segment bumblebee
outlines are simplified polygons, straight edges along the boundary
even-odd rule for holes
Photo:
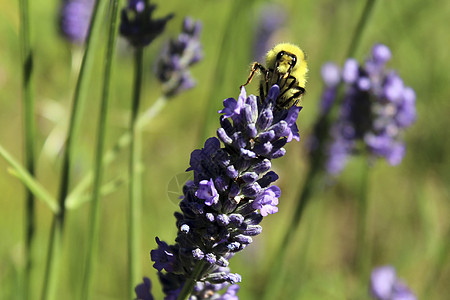
[[[288,108],[293,105],[297,105],[301,97],[305,92],[306,77],[308,70],[304,52],[298,46],[288,43],[280,43],[268,52],[266,56],[266,67],[257,62],[252,63],[251,71],[246,83],[241,87],[249,84],[258,71],[261,77],[260,82],[260,96],[263,100],[267,95],[268,91],[273,84],[277,84],[280,88],[280,93],[277,100],[277,106],[283,108]]]

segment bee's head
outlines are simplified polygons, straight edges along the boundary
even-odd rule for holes
[[[295,54],[287,52],[283,50],[279,52],[278,52],[276,56],[275,68],[277,68],[278,72],[282,74],[286,73],[290,73],[295,66],[297,62],[297,57]]]
[[[286,43],[282,43],[277,45],[271,50],[267,53],[266,60],[267,67],[274,70],[276,69],[280,74],[293,73],[299,68],[301,68],[304,64],[306,67],[305,57],[303,51],[298,47],[292,44]]]

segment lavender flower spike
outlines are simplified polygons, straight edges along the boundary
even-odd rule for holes
[[[122,9],[121,16],[121,21],[119,30],[121,35],[125,37],[130,43],[132,45],[136,47],[143,47],[148,45],[159,35],[164,31],[166,24],[173,16],[173,13],[159,19],[152,18],[153,11],[156,9],[156,5],[150,5],[148,0],[128,0],[128,5]]]
[[[151,250],[151,257],[154,262],[167,299],[175,299],[188,281],[195,275],[195,284],[190,299],[206,299],[204,295],[209,295],[209,299],[236,300],[238,287],[236,283],[241,281],[241,275],[231,273],[228,267],[229,259],[236,253],[247,247],[262,230],[260,223],[263,218],[278,211],[279,198],[281,194],[280,188],[271,184],[278,179],[278,175],[271,171],[271,160],[283,156],[286,151],[283,147],[286,143],[298,137],[298,129],[295,123],[301,107],[280,108],[276,105],[280,91],[279,86],[273,85],[265,99],[252,95],[247,96],[245,88],[242,88],[238,100],[231,98],[224,100],[224,107],[220,121],[221,126],[217,131],[218,138],[212,137],[205,142],[204,148],[195,150],[191,154],[189,171],[193,171],[194,179],[183,186],[183,196],[180,206],[181,212],[175,212],[178,233],[174,245],[169,246],[157,238],[158,250]],[[228,290],[220,296],[219,291],[228,286]]]
[[[402,281],[398,279],[394,267],[390,266],[384,266],[373,269],[371,276],[371,283],[370,287],[371,293],[374,299],[381,300],[417,300],[417,298],[406,285]]]
[[[71,42],[75,44],[83,44],[87,37],[90,25],[91,17],[93,12],[94,4],[94,0],[64,0],[62,6],[60,13],[60,27],[62,35],[68,39]]]
[[[322,73],[325,83],[325,91],[322,97],[322,114],[326,114],[337,95],[337,86],[340,81],[345,84],[343,100],[339,118],[331,127],[331,143],[328,147],[328,160],[326,168],[330,174],[337,174],[344,168],[349,157],[353,154],[360,152],[367,152],[373,157],[385,158],[389,164],[396,165],[401,162],[405,153],[405,145],[402,138],[404,130],[412,125],[416,119],[415,94],[412,88],[404,86],[402,79],[394,71],[386,69],[386,64],[392,56],[388,47],[377,43],[372,49],[372,54],[361,67],[355,59],[348,59],[341,72],[337,66],[330,64],[324,66]]]
[[[195,86],[195,83],[189,71],[189,67],[195,64],[201,60],[203,56],[202,51],[202,47],[199,39],[202,27],[200,22],[195,22],[190,18],[186,17],[183,22],[182,31],[176,39],[172,39],[164,48],[156,65],[156,74],[163,86],[163,91],[166,96],[170,97]]]

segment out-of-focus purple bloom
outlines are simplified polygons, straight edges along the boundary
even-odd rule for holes
[[[239,299],[237,295],[237,293],[239,289],[239,285],[235,284],[230,286],[229,287],[225,293],[218,298],[216,299],[219,300],[237,300]]]
[[[371,276],[370,289],[373,298],[379,300],[417,300],[417,297],[413,293],[407,286],[407,285],[397,278],[396,272],[394,267],[390,266],[384,266],[373,269]]]
[[[87,37],[89,30],[91,18],[93,12],[94,4],[94,0],[63,0],[62,7],[60,13],[60,28],[63,35],[65,37],[71,42],[77,44],[83,44]]]
[[[358,62],[354,59],[348,59],[345,63],[342,72],[342,77],[343,81],[350,84],[356,82],[358,78],[359,72],[359,66]]]
[[[341,75],[341,71],[335,63],[329,62],[323,65],[321,70],[321,74],[325,84],[325,87],[322,95],[321,108],[321,115],[324,115],[328,113],[331,106],[335,100],[336,93],[338,84],[340,83],[342,77]]]
[[[289,141],[298,137],[298,129],[295,124],[300,108],[280,108],[276,105],[280,92],[279,86],[273,85],[265,99],[252,95],[247,96],[245,88],[242,88],[238,100],[229,98],[225,100],[220,121],[221,126],[217,131],[218,138],[209,138],[202,149],[193,150],[188,171],[193,171],[194,179],[183,186],[183,196],[180,206],[181,212],[175,213],[178,232],[175,245],[170,246],[156,238],[158,249],[151,251],[151,257],[154,262],[167,299],[176,299],[186,281],[193,276],[194,269],[199,275],[190,299],[237,300],[238,283],[242,280],[240,274],[230,273],[229,260],[233,255],[247,247],[262,230],[260,223],[264,216],[278,212],[277,207],[281,193],[280,188],[271,184],[278,179],[278,175],[270,171],[272,159],[283,156],[286,151],[283,147]],[[228,286],[228,290],[221,295],[217,292]],[[195,269],[199,266],[204,266],[201,271]]]
[[[121,35],[127,39],[132,46],[139,47],[143,47],[148,45],[159,35],[164,31],[166,24],[174,15],[170,14],[162,18],[157,19],[153,19],[152,15],[157,5],[150,5],[148,0],[128,0],[128,5],[122,9],[121,16],[121,21],[119,29]]]
[[[158,78],[163,85],[163,91],[166,96],[173,96],[185,90],[187,90],[195,86],[195,83],[188,68],[201,60],[203,56],[202,51],[202,47],[199,39],[202,27],[201,23],[199,21],[195,22],[193,19],[186,17],[183,22],[182,31],[179,36],[175,39],[170,40],[163,50],[156,64],[156,74]]]
[[[341,79],[341,73],[339,68],[335,63],[329,62],[323,65],[321,69],[321,74],[325,84],[327,87],[332,86],[337,86],[339,83]]]
[[[386,69],[386,64],[391,57],[391,52],[385,45],[377,44],[372,49],[372,54],[361,67],[355,59],[348,59],[344,65],[341,74],[337,73],[338,67],[328,63],[321,69],[325,84],[325,88],[322,98],[322,107],[321,112],[322,116],[327,114],[336,97],[338,83],[342,80],[345,85],[339,119],[333,124],[330,130],[332,140],[328,147],[328,160],[326,164],[327,171],[332,174],[337,174],[343,170],[350,155],[366,151],[373,156],[385,158],[390,165],[398,165],[402,160],[405,153],[405,145],[402,139],[403,131],[414,123],[416,117],[415,94],[412,88],[404,86],[402,79],[393,71]],[[360,145],[364,145],[364,149],[360,149]]]
[[[151,293],[151,282],[149,278],[145,277],[143,279],[143,283],[140,284],[135,287],[136,300],[152,300],[154,299]]]
[[[281,28],[285,23],[287,16],[286,11],[279,5],[270,4],[263,6],[259,13],[259,19],[256,24],[254,37],[253,48],[253,52],[254,58],[258,61],[263,58],[268,50],[273,46],[271,39],[275,32]]]

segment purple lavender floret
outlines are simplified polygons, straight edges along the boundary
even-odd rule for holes
[[[60,27],[62,35],[66,38],[71,42],[75,44],[83,44],[87,37],[90,25],[91,17],[93,12],[94,4],[94,0],[64,0],[62,6],[60,13]]]
[[[371,275],[370,290],[371,294],[374,299],[381,300],[417,300],[417,298],[412,291],[408,288],[406,284],[397,278],[396,272],[394,267],[390,266],[381,266],[383,267],[378,267],[373,270]]]
[[[189,68],[198,62],[203,58],[202,47],[200,40],[200,34],[203,27],[199,21],[195,22],[192,18],[186,17],[183,22],[182,31],[177,38],[170,40],[163,50],[156,64],[156,74],[158,78],[163,85],[163,92],[168,97],[173,96],[185,90],[191,89],[195,86],[195,82],[190,73]]]
[[[342,81],[344,85],[344,97],[340,110],[340,116],[330,129],[332,140],[328,148],[328,159],[326,167],[328,172],[332,174],[337,174],[343,170],[350,156],[359,152],[368,152],[371,156],[385,158],[390,165],[398,165],[402,160],[405,153],[405,145],[402,137],[404,130],[412,125],[416,119],[415,94],[412,88],[405,86],[402,80],[395,71],[386,69],[386,63],[391,59],[391,53],[388,47],[377,43],[372,49],[372,54],[361,67],[355,59],[348,59],[341,70],[334,64],[325,64],[322,70],[322,74],[325,84],[325,88],[322,98],[322,115],[327,114],[336,96],[338,84]]]
[[[122,9],[121,16],[121,21],[119,29],[120,34],[128,40],[130,44],[136,47],[143,47],[148,45],[159,35],[164,31],[166,24],[173,16],[173,13],[161,18],[156,19],[152,17],[153,13],[156,8],[156,5],[151,5],[148,0],[128,0],[128,5]]]
[[[137,300],[154,300],[154,299],[151,293],[151,282],[149,278],[145,277],[143,279],[143,283],[140,284],[135,287],[136,299]]]
[[[301,108],[294,106],[288,109],[280,108],[276,105],[280,87],[274,84],[265,100],[253,95],[248,95],[243,87],[237,100],[232,98],[224,100],[224,109],[219,111],[221,127],[217,130],[217,137],[207,139],[203,148],[195,150],[191,154],[189,171],[193,171],[194,179],[183,186],[183,198],[179,205],[181,210],[175,214],[178,231],[175,245],[170,246],[156,238],[158,249],[151,251],[151,258],[157,271],[167,299],[176,299],[187,279],[191,278],[196,267],[201,267],[197,281],[190,299],[212,299],[235,300],[241,275],[229,272],[229,259],[236,253],[247,247],[262,230],[260,223],[264,217],[277,212],[279,199],[281,192],[280,188],[271,184],[278,179],[278,175],[271,171],[271,160],[285,155],[284,145],[293,139],[299,139],[298,129],[295,123]],[[218,291],[228,286],[228,290],[221,295]]]

